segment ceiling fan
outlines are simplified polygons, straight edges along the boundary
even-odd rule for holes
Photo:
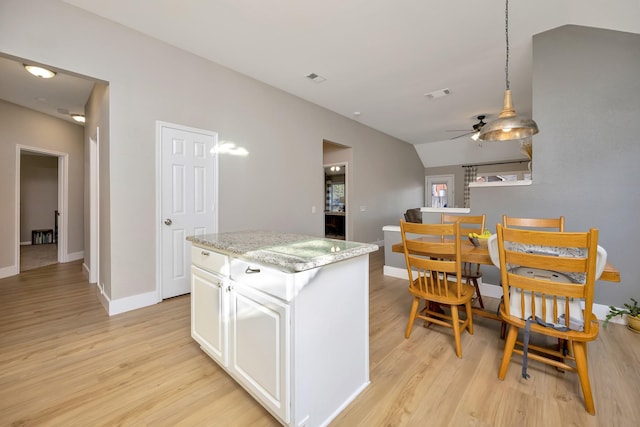
[[[449,130],[449,132],[466,132],[462,134],[449,139],[452,139],[450,140],[456,139],[470,135],[477,134],[482,128],[487,123],[483,120],[488,116],[484,115],[479,115],[476,117],[479,123],[475,123],[472,127],[473,130],[469,131],[465,130]],[[470,137],[475,140],[477,138]]]

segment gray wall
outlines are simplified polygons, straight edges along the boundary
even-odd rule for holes
[[[108,82],[108,136],[100,140],[109,148],[101,160],[101,183],[107,186],[106,216],[108,236],[101,236],[100,255],[109,257],[106,275],[101,267],[101,277],[112,282],[103,284],[111,301],[156,291],[156,193],[155,126],[157,120],[216,131],[221,140],[230,140],[248,149],[250,156],[220,158],[219,230],[265,229],[323,235],[324,227],[322,208],[324,201],[322,164],[324,139],[353,148],[353,160],[350,164],[350,202],[354,207],[366,206],[366,211],[352,210],[350,217],[354,240],[368,242],[382,240],[382,226],[397,220],[399,211],[423,204],[424,171],[414,147],[341,116],[196,56],[159,42],[59,1],[35,0],[5,0],[0,5],[0,52],[20,58],[25,58]],[[311,206],[317,206],[316,214],[311,213]]]
[[[640,35],[578,26],[565,26],[535,36],[533,40],[533,81],[534,117],[541,131],[533,139],[533,185],[529,187],[489,188],[474,188],[471,193],[472,212],[487,212],[487,223],[494,229],[502,214],[517,216],[565,216],[567,231],[581,231],[593,227],[600,229],[600,244],[607,250],[610,260],[621,272],[622,283],[597,282],[595,300],[599,304],[621,306],[629,297],[640,298],[640,264],[637,258],[639,237],[637,213],[640,209],[640,192],[636,176],[640,150],[638,139],[640,132]],[[486,282],[498,283],[497,274],[485,268]]]
[[[83,127],[78,125],[62,120],[0,100],[0,200],[0,252],[0,272],[3,278],[10,271],[18,272],[20,266],[16,265],[17,247],[19,243],[15,241],[16,231],[15,205],[17,184],[16,179],[16,146],[20,145],[44,150],[48,152],[68,153],[68,228],[67,255],[82,254],[83,248],[83,150]],[[46,214],[51,216],[51,226],[53,219],[52,212]]]

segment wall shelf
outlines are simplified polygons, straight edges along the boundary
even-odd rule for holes
[[[485,182],[481,183],[473,182],[469,183],[469,188],[486,187],[496,187],[519,186],[527,186],[532,184],[532,180],[517,180],[515,181],[505,181]]]

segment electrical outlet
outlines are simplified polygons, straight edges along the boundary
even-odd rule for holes
[[[311,209],[311,213],[314,214],[316,213],[316,206],[312,206]]]

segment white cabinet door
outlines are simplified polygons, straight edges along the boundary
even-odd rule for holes
[[[231,357],[229,369],[237,380],[241,383],[270,411],[285,422],[289,424],[290,414],[290,319],[289,306],[284,303],[257,290],[232,282],[233,289],[230,294],[231,312],[230,330],[232,347],[230,357]]]
[[[228,360],[228,294],[225,290],[225,283],[224,279],[201,269],[197,267],[191,267],[191,324],[192,336],[201,346],[206,353],[223,366],[227,366]]]

